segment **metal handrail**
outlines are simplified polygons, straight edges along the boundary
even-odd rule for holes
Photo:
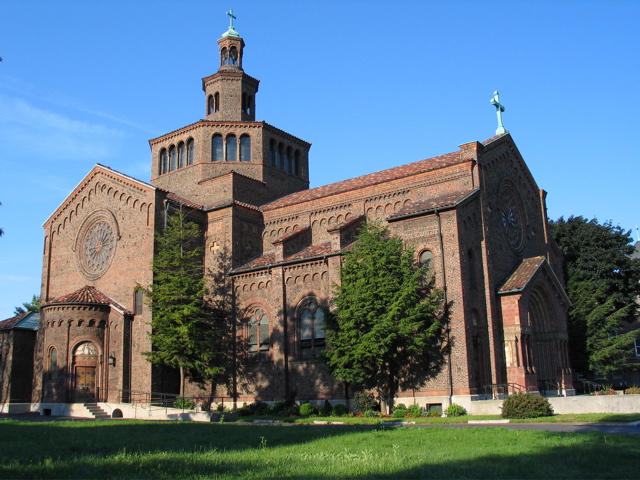
[[[108,393],[115,393],[115,395],[107,395],[107,398],[115,398],[117,403],[126,403],[139,406],[151,410],[155,408],[164,409],[171,408],[175,408],[175,401],[180,397],[193,402],[197,410],[203,409],[207,404],[215,403],[224,405],[225,403],[229,404],[233,404],[233,398],[226,396],[183,396],[173,393],[157,392],[139,391],[124,389],[109,389]],[[182,410],[188,410],[183,407]]]
[[[549,392],[555,392],[559,397],[561,394],[562,388],[560,383],[554,380],[548,380],[544,379],[542,380],[538,380],[538,388],[541,393],[546,391],[546,395],[549,395]]]
[[[511,393],[518,392],[527,392],[530,390],[526,387],[515,383],[501,383],[499,384],[488,384],[483,386],[486,394],[491,395],[492,399],[497,399],[501,396],[506,396]]]
[[[588,380],[579,380],[583,385],[583,390],[586,394],[587,390],[589,394],[593,394],[599,391],[600,391],[604,390],[604,386],[601,384]]]

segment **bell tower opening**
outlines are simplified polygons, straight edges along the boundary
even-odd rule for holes
[[[218,41],[219,57],[219,67],[217,73],[203,79],[203,87],[206,102],[205,111],[207,120],[220,121],[255,121],[255,96],[258,90],[259,81],[245,74],[243,68],[243,57],[245,44],[243,39],[235,29],[233,22],[235,18],[234,12],[229,10],[230,24],[228,29]]]

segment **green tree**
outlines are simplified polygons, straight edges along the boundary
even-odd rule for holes
[[[335,288],[335,309],[327,315],[326,334],[329,348],[324,352],[324,359],[333,375],[347,382],[375,390],[391,409],[398,389],[417,388],[440,370],[443,358],[443,305],[441,292],[430,287],[425,280],[425,267],[415,265],[413,251],[405,248],[401,240],[390,235],[387,229],[375,224],[368,224],[362,228],[352,249],[345,253],[341,276],[341,284]]]
[[[606,376],[617,370],[625,369],[636,333],[617,334],[629,322],[633,321],[637,312],[637,297],[640,293],[640,260],[630,258],[634,250],[630,233],[608,222],[600,225],[596,219],[588,220],[580,216],[571,216],[566,220],[562,217],[556,221],[549,221],[552,234],[564,255],[564,271],[568,295],[573,305],[569,312],[569,334],[571,362],[574,368],[584,373],[589,372]]]
[[[14,310],[14,314],[17,315],[28,312],[40,311],[40,296],[34,294],[31,301],[23,303],[22,306],[16,306]]]
[[[186,377],[203,382],[214,379],[224,370],[219,366],[217,360],[220,354],[217,341],[217,328],[220,323],[218,314],[208,301],[207,281],[203,266],[202,230],[198,224],[187,219],[181,211],[175,211],[169,217],[165,230],[156,235],[157,251],[152,265],[154,279],[152,285],[145,289],[152,314],[151,351],[143,354],[154,364],[177,368],[180,372],[181,394],[183,394]]]

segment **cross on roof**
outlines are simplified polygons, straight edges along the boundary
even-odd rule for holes
[[[233,10],[230,10],[230,11],[226,13],[230,18],[230,28],[233,28],[233,20],[237,18],[236,17],[233,13]]]
[[[500,103],[499,99],[499,95],[498,91],[494,91],[494,96],[491,100],[490,103],[496,107],[497,116],[498,122],[498,127],[496,131],[496,135],[500,135],[506,133],[506,131],[503,125],[502,118],[502,114],[505,110],[505,107]]]

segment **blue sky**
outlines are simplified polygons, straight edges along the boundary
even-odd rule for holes
[[[639,155],[635,148],[640,132],[640,57],[638,53],[640,1],[537,1],[245,0],[107,0],[5,1],[0,3],[0,203],[0,225],[6,233],[0,240],[0,319],[12,316],[14,307],[39,292],[43,244],[42,224],[97,162],[148,182],[151,162],[148,140],[196,121],[205,115],[201,78],[217,71],[217,40],[228,27],[227,9],[235,10],[236,28],[245,41],[244,71],[262,81],[256,100],[256,117],[312,143],[310,158],[312,187],[454,151],[463,143],[493,137],[496,127],[495,108],[488,103],[496,89],[506,109],[503,119],[541,188],[547,190],[549,218],[580,215],[619,225],[634,232],[639,221],[637,194]]]

